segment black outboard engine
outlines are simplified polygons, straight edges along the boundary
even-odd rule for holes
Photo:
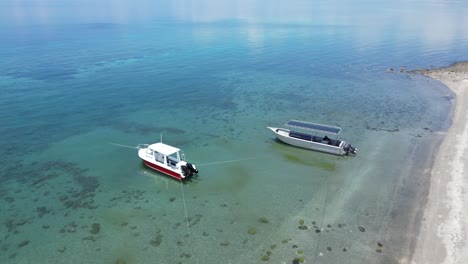
[[[186,177],[192,176],[193,174],[192,170],[185,165],[182,165],[181,168],[183,175]]]
[[[191,170],[192,174],[197,174],[199,172],[195,165],[191,164],[192,163],[187,163],[186,166],[189,167],[187,168]]]
[[[187,177],[193,176],[193,175],[198,173],[199,172],[195,165],[192,164],[187,162],[186,165],[182,165],[181,168],[183,175]]]
[[[347,143],[344,147],[345,148],[343,148],[348,156],[348,154],[352,154],[356,155],[357,153],[357,148],[352,147],[351,144]]]

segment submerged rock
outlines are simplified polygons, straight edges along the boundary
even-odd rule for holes
[[[362,226],[358,226],[359,231],[361,232],[365,232],[365,228]]]
[[[90,235],[87,236],[83,238],[82,239],[82,240],[86,240],[95,241],[95,240],[94,236]]]
[[[155,240],[151,240],[150,243],[152,246],[157,247],[160,245],[161,241],[159,240],[153,239]]]
[[[162,240],[163,235],[162,237],[162,235],[158,233],[153,240],[150,241],[150,244],[155,247],[157,247],[161,244]]]
[[[303,263],[305,259],[303,258],[305,257],[296,257],[293,261],[293,263]]]
[[[67,249],[66,248],[65,246],[60,246],[62,247],[57,248],[57,251],[62,253],[63,252]]]
[[[100,224],[98,223],[93,223],[90,231],[91,234],[98,234],[100,231]]]
[[[18,247],[23,247],[29,244],[30,242],[30,240],[25,240],[21,242],[18,244]]]

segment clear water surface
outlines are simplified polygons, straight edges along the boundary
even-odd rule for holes
[[[406,70],[448,65],[453,62],[468,59],[468,5],[463,1],[169,1],[52,1],[5,1],[0,4],[0,120],[0,263],[295,263],[303,258],[306,263],[409,263],[429,182],[428,171],[433,153],[448,127],[454,95],[439,83]],[[344,129],[340,136],[360,148],[357,157],[338,157],[295,148],[277,142],[266,126],[281,126],[290,118],[340,126]],[[158,142],[161,134],[165,143],[182,148],[188,160],[200,165],[200,176],[184,185],[143,167],[134,149],[114,146],[112,142],[128,146]]]

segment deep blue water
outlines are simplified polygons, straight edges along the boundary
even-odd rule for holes
[[[0,197],[3,202],[0,206],[0,262],[5,263],[29,263],[34,259],[43,259],[45,263],[181,263],[259,263],[264,255],[272,262],[292,263],[295,258],[303,257],[308,263],[404,263],[411,258],[412,242],[418,231],[417,209],[423,206],[428,180],[426,173],[432,154],[448,125],[454,99],[453,94],[440,84],[407,70],[437,67],[468,59],[468,5],[462,1],[258,1],[102,1],[98,3],[83,0],[65,4],[61,1],[8,1],[0,5]],[[351,141],[360,151],[357,157],[338,157],[292,148],[276,141],[265,126],[281,126],[290,118],[341,126],[343,139]],[[235,160],[239,161],[200,166],[200,178],[183,185],[142,167],[135,150],[117,147],[109,142],[131,146],[159,141],[161,133],[164,142],[182,148],[188,159],[200,164]],[[187,206],[187,219],[182,198]]]

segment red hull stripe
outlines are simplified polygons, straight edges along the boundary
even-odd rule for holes
[[[168,175],[175,178],[180,179],[182,179],[181,175],[175,172],[171,171],[167,169],[152,163],[145,160],[144,161],[145,165],[146,165],[151,168],[158,171]]]

